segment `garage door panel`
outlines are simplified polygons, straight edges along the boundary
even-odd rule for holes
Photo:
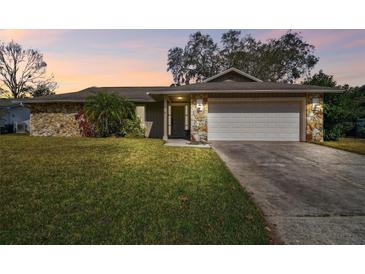
[[[272,123],[262,123],[260,124],[222,124],[221,126],[217,125],[209,127],[209,131],[212,130],[211,132],[216,131],[220,131],[230,129],[247,129],[251,130],[263,128],[268,130],[271,131],[276,130],[274,131],[279,131],[280,129],[291,130],[297,131],[297,123],[280,124]]]
[[[242,102],[236,101],[216,102],[212,101],[214,102],[209,102],[209,113],[213,114],[214,113],[242,113],[242,106],[244,106],[246,113],[260,113],[258,114],[265,113],[290,113],[299,111],[299,104],[296,102]],[[278,105],[280,105],[280,111],[278,111]]]
[[[275,135],[282,134],[296,134],[297,130],[295,128],[291,128],[279,127],[281,128],[275,127],[277,128],[269,127],[264,128],[266,127],[259,128],[255,127],[247,128],[249,127],[245,128],[226,128],[224,129],[226,133],[258,133],[277,134]],[[211,128],[213,129],[209,129],[209,130],[211,134],[216,133],[216,134],[221,132],[221,129],[215,128]],[[285,132],[285,133],[282,132],[286,131]]]
[[[294,112],[279,112],[281,113],[273,112],[265,112],[257,113],[252,112],[236,113],[211,113],[209,110],[209,114],[211,117],[222,118],[238,118],[242,117],[246,118],[261,117],[290,117],[295,115],[299,113],[294,110],[292,111]]]
[[[257,115],[258,116],[244,115],[245,114],[238,116],[215,116],[209,115],[210,117],[215,119],[215,121],[220,122],[235,122],[239,120],[237,119],[241,119],[238,121],[245,121],[249,122],[251,120],[256,121],[254,122],[262,120],[263,121],[268,120],[273,121],[277,121],[277,118],[281,118],[281,120],[290,120],[290,119],[294,120],[298,119],[299,115],[294,113],[289,113],[291,114],[286,116],[266,114],[268,115],[265,116],[261,116]]]
[[[290,117],[241,117],[231,118],[233,117],[227,118],[228,117],[215,118],[208,115],[208,118],[210,118],[210,125],[213,127],[231,127],[231,125],[240,126],[244,127],[250,125],[254,125],[261,126],[259,125],[270,126],[277,125],[290,126],[293,124],[298,124],[299,118],[299,114],[297,114]]]
[[[209,102],[208,113],[208,140],[251,140],[274,141],[299,141],[300,123],[300,104],[297,102],[234,102]]]
[[[214,134],[210,135],[210,140],[234,141],[240,141],[244,140],[249,141],[293,141],[297,136],[297,134],[265,134],[265,135],[249,133],[230,133],[232,134],[221,136],[223,135],[216,135]]]

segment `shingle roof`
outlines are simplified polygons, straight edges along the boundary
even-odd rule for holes
[[[22,106],[20,102],[15,102],[14,100],[16,99],[4,99],[0,98],[0,108],[11,108],[15,107]]]
[[[21,99],[15,101],[26,103],[40,103],[63,102],[84,102],[87,97],[101,92],[108,93],[114,93],[124,97],[129,100],[135,102],[156,102],[152,95],[180,94],[189,93],[217,93],[226,92],[233,93],[237,92],[242,93],[268,93],[272,92],[293,93],[301,93],[306,92],[310,93],[321,92],[332,93],[343,92],[339,89],[316,86],[268,82],[243,82],[225,81],[223,82],[215,82],[201,83],[172,87],[158,87],[154,86],[150,87],[92,87],[76,92],[68,93],[32,98]]]
[[[199,83],[188,85],[171,87],[158,90],[150,91],[150,94],[165,94],[187,92],[214,92],[227,91],[232,92],[232,91],[249,93],[254,92],[291,92],[289,93],[298,92],[342,92],[341,90],[334,88],[323,87],[319,86],[307,85],[292,84],[269,82],[243,82],[226,81],[222,82],[217,82]]]
[[[149,91],[153,91],[157,89],[161,90],[164,87],[92,87],[76,92],[59,94],[39,97],[33,98],[22,99],[21,101],[25,103],[36,103],[59,102],[84,102],[87,97],[103,92],[104,93],[114,93],[118,95],[122,96],[131,101],[136,102],[152,102],[156,101],[146,93]]]

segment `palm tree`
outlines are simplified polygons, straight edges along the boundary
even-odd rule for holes
[[[98,95],[88,97],[85,104],[84,108],[85,114],[89,121],[93,123],[95,126],[96,131],[98,135],[104,137],[109,136],[112,134],[117,134],[121,130],[124,120],[127,119],[134,120],[136,117],[135,109],[135,105],[131,102],[115,94],[103,93],[96,94]]]

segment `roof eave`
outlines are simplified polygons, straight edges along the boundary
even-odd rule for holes
[[[80,100],[72,99],[69,100],[65,99],[61,100],[57,99],[59,100],[36,100],[22,101],[23,104],[28,104],[47,103],[85,103],[86,100],[84,99],[78,99]],[[137,103],[142,103],[156,102],[151,98],[153,100],[137,99],[126,99],[129,101]]]
[[[159,91],[153,91],[146,93],[149,95],[160,95],[179,94],[200,93],[341,93],[344,91],[342,90],[331,90],[313,89],[309,90],[305,89],[292,89],[282,90],[278,89],[264,90],[213,90],[203,89],[201,90],[181,90]]]

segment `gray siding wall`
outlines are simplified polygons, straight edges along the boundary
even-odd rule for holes
[[[145,106],[146,117],[146,121],[151,121],[153,122],[149,138],[162,138],[163,136],[163,102],[157,102],[155,103],[147,103]]]

